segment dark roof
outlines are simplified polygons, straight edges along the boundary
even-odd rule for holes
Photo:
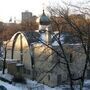
[[[32,43],[39,42],[40,34],[38,32],[30,31],[28,32],[23,32],[23,33],[27,40],[29,45]]]
[[[64,32],[60,34],[60,38],[62,38],[61,42],[62,41],[65,45],[67,43],[72,44],[81,43],[81,41],[77,36],[72,34],[73,33],[66,32]],[[54,38],[59,38],[59,34],[60,33],[58,33],[54,35],[52,39],[52,44],[56,39]],[[61,39],[57,39],[59,40]]]

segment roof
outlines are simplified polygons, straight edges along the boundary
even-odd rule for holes
[[[44,10],[43,9],[43,13],[40,18],[40,25],[49,25],[50,24],[50,20],[45,14]]]
[[[56,41],[57,43],[56,38],[59,38],[59,34],[60,36],[60,40],[62,44],[67,44],[65,43],[72,44],[76,44],[81,43],[81,41],[78,37],[78,36],[71,34],[73,33],[65,32],[61,32],[63,33],[58,33],[54,35],[52,39],[52,43],[54,43]]]
[[[20,49],[21,45],[20,41],[21,42],[22,39],[23,43],[23,48],[27,47],[28,46],[32,45],[32,43],[38,43],[39,42],[40,34],[37,32],[32,31],[26,32],[22,31],[24,32],[18,32],[14,34],[7,44],[7,46],[9,49],[13,47],[16,47],[17,50]]]
[[[23,32],[23,33],[27,40],[29,45],[32,43],[37,42],[39,42],[40,34],[38,32],[30,31],[28,32]]]

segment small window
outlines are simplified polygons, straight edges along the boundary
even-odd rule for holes
[[[73,61],[72,58],[73,56],[71,52],[69,58],[70,56],[70,63],[74,62]]]
[[[48,75],[48,80],[50,80],[50,75]]]
[[[62,81],[61,76],[62,75],[57,75],[57,85],[60,85]]]

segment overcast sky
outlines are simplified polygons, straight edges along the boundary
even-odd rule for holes
[[[21,18],[21,12],[25,12],[23,11],[27,10],[33,13],[33,14],[38,16],[42,13],[43,7],[44,6],[44,8],[49,5],[53,3],[54,4],[59,2],[61,4],[61,2],[59,1],[63,1],[61,0],[1,0],[0,3],[0,21],[5,21],[3,22],[10,21],[8,20],[12,17],[13,20],[15,16],[17,20],[20,20]],[[77,1],[84,1],[82,0],[69,0],[70,1],[74,3]],[[68,1],[68,0],[64,0],[64,1]],[[43,4],[44,2],[44,5]]]

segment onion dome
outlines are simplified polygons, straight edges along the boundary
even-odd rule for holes
[[[50,24],[50,20],[49,19],[45,14],[44,10],[43,9],[43,13],[40,18],[40,25],[49,25]]]

